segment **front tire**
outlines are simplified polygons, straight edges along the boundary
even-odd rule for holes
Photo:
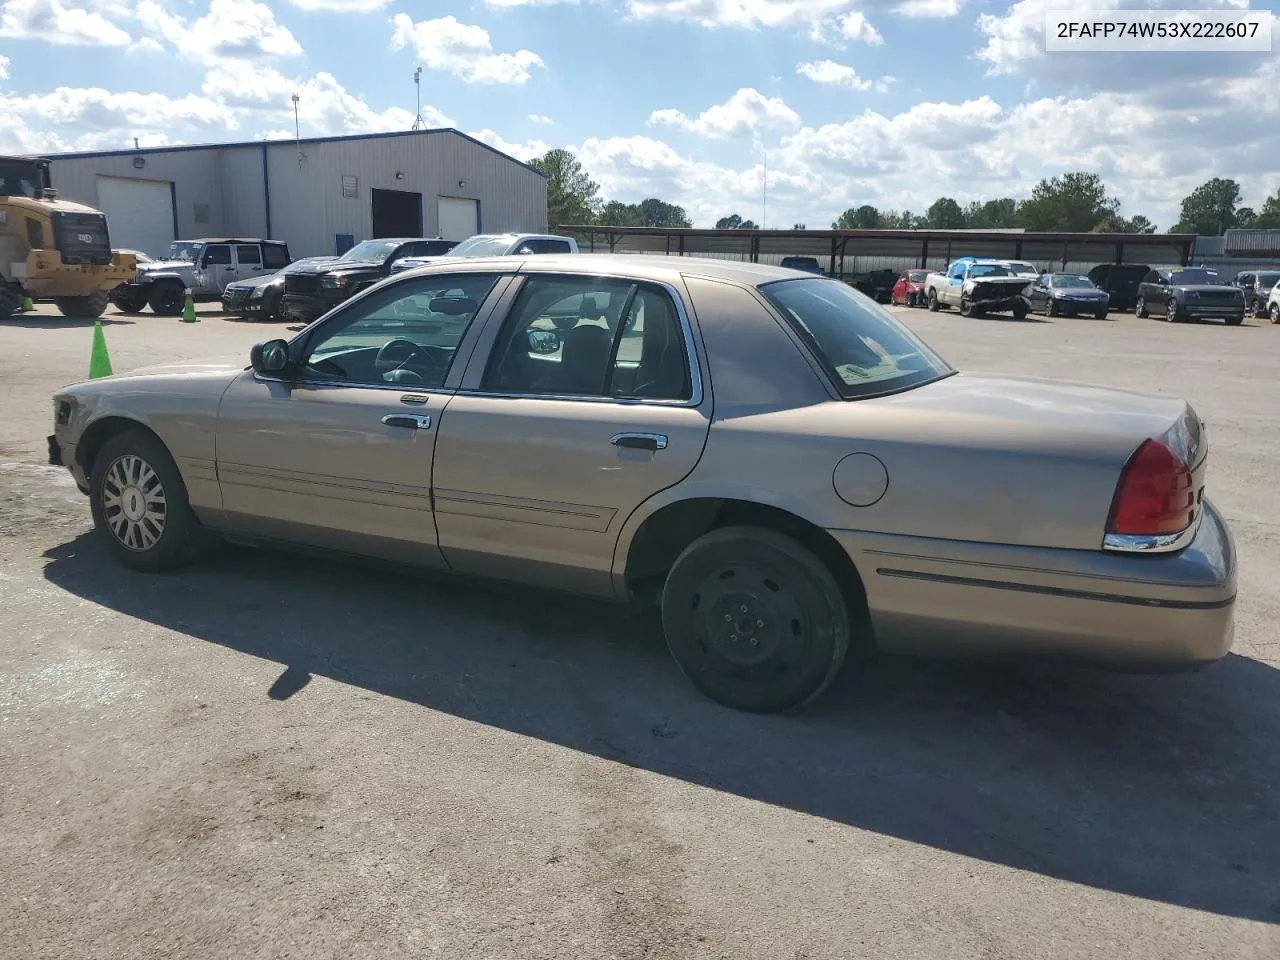
[[[1050,298],[1046,303],[1045,312],[1046,317],[1056,317],[1059,311],[1056,302]]]
[[[23,299],[22,289],[16,284],[6,283],[0,279],[0,319],[7,318],[19,312]]]
[[[1027,317],[1029,312],[1028,307],[1025,303],[1018,303],[1013,306],[1012,313],[1015,319],[1020,320],[1025,320]]]
[[[163,283],[156,286],[150,295],[148,303],[155,314],[165,316],[177,316],[181,315],[185,302],[185,296],[184,289],[176,283]]]
[[[62,315],[70,318],[93,319],[101,317],[110,301],[110,291],[99,291],[92,294],[83,296],[55,298],[55,303]]]
[[[1280,303],[1270,305],[1269,315],[1271,324],[1280,324]]]
[[[849,647],[850,621],[846,601],[834,576],[816,556],[795,540],[770,529],[729,526],[708,533],[686,548],[669,571],[662,594],[662,622],[669,650],[688,679],[703,694],[729,708],[760,713],[784,711],[801,707],[818,697],[838,673]]]
[[[930,312],[939,312],[939,303],[936,291],[931,289],[928,293],[927,308]]]
[[[143,292],[120,292],[114,294],[111,299],[112,304],[123,313],[136,314],[141,312],[148,305],[147,295]]]
[[[1138,318],[1147,318],[1149,315],[1145,300],[1146,299],[1140,296],[1137,300],[1135,306],[1135,316]]]
[[[189,563],[197,555],[201,531],[189,504],[186,488],[174,461],[162,443],[152,435],[141,430],[128,430],[109,439],[98,452],[91,467],[90,501],[97,534],[118,562],[131,569],[153,572],[175,569]]]

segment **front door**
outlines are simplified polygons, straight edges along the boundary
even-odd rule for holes
[[[700,458],[709,427],[711,400],[705,399],[684,313],[668,287],[615,279],[541,275],[527,275],[509,313],[485,356],[480,348],[441,420],[434,473],[435,508],[442,552],[451,569],[610,596],[613,555],[623,523],[644,500],[687,477]]]
[[[1045,311],[1049,302],[1050,292],[1048,285],[1049,281],[1047,276],[1042,275],[1034,282],[1028,285],[1025,292],[1031,311],[1036,312]]]
[[[219,410],[215,452],[225,525],[245,534],[430,565],[441,565],[430,499],[432,459],[440,416],[448,395],[454,354],[467,348],[472,325],[496,286],[496,274],[464,273],[405,279],[355,301],[296,345],[299,374],[287,382],[265,379],[247,371],[224,393]]]
[[[199,289],[192,294],[210,296],[220,295],[225,286],[236,279],[236,269],[233,258],[231,245],[226,244],[209,244],[204,248],[200,263],[201,268]]]

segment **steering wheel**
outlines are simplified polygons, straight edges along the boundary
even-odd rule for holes
[[[407,365],[416,358],[429,376],[443,378],[449,367],[452,354],[446,349],[435,346],[426,346],[401,338],[396,338],[389,341],[380,348],[375,358],[375,369],[382,372],[382,379],[392,382],[416,382],[425,383],[427,378]]]
[[[421,349],[418,344],[403,338],[395,338],[386,342],[378,351],[374,359],[375,368],[381,371],[389,372],[402,367],[417,355]]]

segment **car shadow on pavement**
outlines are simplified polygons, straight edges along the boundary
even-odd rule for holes
[[[19,314],[6,318],[0,318],[0,325],[22,328],[47,329],[92,328],[96,322],[101,322],[104,327],[119,325],[134,325],[134,320],[121,319],[119,315],[105,316],[98,318],[70,318],[59,315],[51,316],[24,316]]]
[[[791,716],[756,716],[726,710],[696,694],[667,655],[655,617],[627,615],[616,607],[530,590],[250,549],[226,548],[200,567],[176,575],[148,576],[123,570],[87,535],[46,552],[46,579],[73,595],[197,639],[281,665],[280,677],[262,695],[305,718],[307,683],[321,677],[732,794],[974,858],[1125,895],[1280,925],[1280,670],[1235,654],[1201,673],[1151,676],[1103,673],[1052,666],[970,664],[882,657],[850,666],[817,705]]]

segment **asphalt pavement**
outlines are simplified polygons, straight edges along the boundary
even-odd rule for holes
[[[150,577],[116,568],[91,537],[88,505],[63,470],[43,464],[53,390],[87,373],[93,326],[40,312],[0,323],[0,701],[0,955],[24,960],[98,958],[710,958],[1268,958],[1280,956],[1280,425],[1280,328],[1249,319],[1241,328],[1135,319],[1018,321],[896,311],[952,364],[967,370],[1068,379],[1187,396],[1207,422],[1212,451],[1207,490],[1231,522],[1241,558],[1235,653],[1204,673],[1146,676],[1069,669],[883,658],[849,668],[815,708],[786,718],[735,714],[698,697],[667,657],[655,619],[541,592],[233,547],[188,573]],[[149,315],[109,316],[103,324],[114,368],[235,354],[287,329],[226,319],[205,307],[197,325]]]

